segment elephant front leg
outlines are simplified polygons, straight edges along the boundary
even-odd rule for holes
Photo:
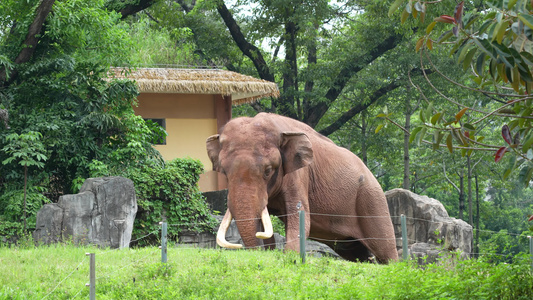
[[[295,208],[291,214],[290,212],[287,218],[286,229],[286,244],[285,249],[300,252],[300,223],[299,210]],[[310,232],[310,222],[308,210],[303,210],[304,208],[301,209],[306,212],[305,215],[305,238],[308,239]]]

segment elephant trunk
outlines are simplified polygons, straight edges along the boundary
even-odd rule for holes
[[[261,218],[263,226],[263,232],[256,230],[257,226],[255,226],[257,220],[253,219],[238,220],[238,227],[244,242],[246,246],[251,247],[257,246],[257,241],[250,232],[252,229],[255,233],[255,238],[266,239],[272,237],[273,233],[272,223],[269,215],[267,207],[265,206],[261,214]],[[243,245],[230,243],[226,241],[225,235],[233,217],[229,209],[227,209],[226,213],[222,221],[218,231],[216,240],[218,245],[222,247],[233,249],[241,249]]]

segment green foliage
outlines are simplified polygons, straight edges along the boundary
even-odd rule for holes
[[[23,182],[19,182],[19,184],[10,183],[9,185],[5,185],[0,196],[0,223],[7,222],[20,222],[23,215],[23,211],[26,210],[27,215],[28,227],[31,228],[35,228],[36,216],[39,209],[45,204],[50,202],[50,200],[42,194],[46,190],[38,185],[33,185],[31,181],[26,192],[26,209],[25,210],[23,204],[24,202],[24,197]],[[0,235],[9,234],[0,229]]]
[[[67,299],[78,297],[87,298],[89,291],[85,286],[89,272],[89,265],[85,252],[96,253],[97,267],[96,297],[100,299],[315,299],[530,299],[533,288],[530,260],[524,256],[518,256],[511,264],[493,264],[483,261],[470,260],[441,265],[432,264],[420,267],[410,262],[393,263],[388,265],[361,264],[327,258],[308,257],[306,264],[299,264],[299,257],[296,252],[262,251],[195,250],[179,248],[169,248],[167,264],[160,263],[160,250],[156,248],[129,249],[112,251],[87,247],[79,248],[67,245],[55,245],[47,247],[12,248],[0,247],[0,256],[3,260],[0,269],[0,273],[12,276],[0,276],[0,299],[39,298]]]
[[[204,198],[198,188],[199,175],[203,172],[203,166],[199,161],[191,159],[175,159],[163,165],[150,162],[136,168],[129,169],[125,176],[131,179],[135,185],[139,210],[137,214],[133,235],[133,239],[140,237],[159,230],[159,222],[164,221],[171,225],[168,230],[169,238],[176,240],[180,231],[184,230],[203,231],[212,231],[215,225],[211,216]],[[144,245],[147,241],[140,241],[139,244]]]
[[[20,135],[16,133],[13,133],[6,136],[6,141],[7,143],[2,150],[9,157],[2,161],[3,166],[14,162],[23,167],[33,167],[42,168],[44,167],[44,163],[47,159],[44,147],[41,141],[42,135],[38,132],[31,131]]]
[[[194,52],[194,46],[191,41],[192,35],[190,28],[186,27],[172,26],[167,27],[159,25],[145,15],[139,15],[136,19],[132,18],[127,25],[129,35],[133,42],[131,46],[128,50],[128,59],[127,64],[131,66],[143,67],[188,66],[194,66],[198,64],[199,57]]]
[[[0,80],[0,104],[9,110],[11,130],[0,130],[0,189],[0,221],[12,222],[20,219],[21,209],[19,204],[22,188],[21,166],[28,167],[27,213],[30,224],[34,224],[35,213],[46,200],[43,195],[56,202],[61,194],[75,193],[90,174],[118,174],[142,164],[147,160],[161,161],[160,155],[152,148],[152,142],[167,133],[159,130],[155,131],[133,112],[134,99],[138,93],[136,85],[131,81],[106,79],[110,65],[120,65],[129,60],[127,49],[132,47],[130,36],[124,23],[120,23],[120,14],[106,9],[104,0],[82,1],[78,0],[56,1],[44,23],[42,32],[37,35],[39,41],[31,58],[22,64],[15,61],[23,47],[22,43],[35,16],[35,10],[41,1],[9,1],[0,3],[0,73],[5,70],[7,81]]]
[[[518,171],[521,182],[528,186],[533,174],[533,153],[530,149],[533,142],[531,120],[532,102],[529,96],[533,89],[533,78],[531,70],[533,63],[533,42],[532,38],[533,20],[530,0],[510,1],[458,2],[453,9],[447,4],[432,3],[427,7],[437,10],[434,21],[425,28],[414,49],[421,52],[421,63],[424,56],[432,64],[430,55],[426,54],[438,45],[443,51],[438,54],[449,53],[461,68],[460,73],[472,72],[465,82],[450,80],[455,86],[481,92],[499,104],[486,107],[477,107],[451,98],[441,93],[441,97],[457,105],[458,112],[450,114],[428,107],[420,110],[420,116],[424,124],[417,127],[418,131],[412,133],[421,141],[429,130],[434,131],[433,146],[435,150],[439,148],[440,141],[446,141],[446,146],[451,153],[455,149],[460,149],[463,155],[471,155],[472,151],[479,150],[491,151],[495,153],[494,160],[499,163],[508,151],[513,155],[504,172],[505,179],[514,170]],[[422,12],[417,8],[422,8],[425,16],[426,4],[410,1],[401,14],[402,24],[411,13],[416,18],[416,12]],[[484,141],[485,135],[482,130],[486,127],[489,122],[492,130],[501,133],[501,137],[492,143]],[[389,15],[401,7],[402,0],[396,0],[390,8]],[[471,116],[466,120],[462,119],[467,111]]]

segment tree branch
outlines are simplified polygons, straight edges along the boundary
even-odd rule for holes
[[[268,81],[275,82],[274,76],[270,70],[259,49],[255,46],[247,41],[239,26],[231,13],[223,2],[217,6],[217,10],[222,18],[232,37],[235,42],[244,55],[248,57],[253,63],[261,79],[267,80]]]
[[[43,0],[39,5],[36,10],[35,17],[32,23],[29,28],[25,39],[22,45],[22,49],[17,56],[14,61],[15,64],[19,64],[23,63],[28,62],[31,58],[39,41],[39,37],[37,35],[41,32],[43,25],[53,6],[56,0]],[[9,85],[13,81],[17,74],[16,69],[11,70],[11,72],[4,67],[0,72],[0,86],[5,86]],[[6,82],[8,73],[12,73],[10,77],[9,82]]]
[[[156,0],[139,0],[138,3],[134,4],[127,4],[123,3],[121,4],[117,4],[117,2],[122,2],[123,0],[121,1],[109,1],[106,6],[107,7],[112,10],[116,11],[122,15],[121,19],[125,19],[127,17],[145,9],[148,8],[154,4],[155,4]]]
[[[322,134],[327,136],[339,129],[347,122],[356,115],[363,111],[378,100],[384,95],[400,86],[400,84],[396,82],[392,82],[387,85],[379,89],[372,94],[368,100],[364,102],[362,101],[343,114],[336,120],[327,127],[319,131]]]
[[[394,34],[385,39],[379,44],[364,55],[353,59],[345,64],[344,68],[340,71],[325,97],[327,101],[323,101],[315,105],[308,110],[311,112],[308,116],[304,116],[304,122],[314,128],[326,112],[331,104],[336,100],[350,79],[367,65],[388,51],[396,47],[402,39],[402,35]]]

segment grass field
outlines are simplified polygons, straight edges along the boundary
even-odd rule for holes
[[[84,253],[96,252],[96,299],[533,299],[533,279],[529,258],[524,256],[515,263],[494,265],[479,260],[475,260],[420,267],[410,262],[393,263],[388,265],[363,264],[325,258],[308,257],[306,264],[301,264],[299,254],[274,251],[237,251],[184,248],[168,248],[168,263],[162,265],[160,250],[155,247],[149,248],[114,250],[66,245],[36,247],[0,247],[0,299],[88,299],[90,289],[84,285],[89,282],[89,257]]]

